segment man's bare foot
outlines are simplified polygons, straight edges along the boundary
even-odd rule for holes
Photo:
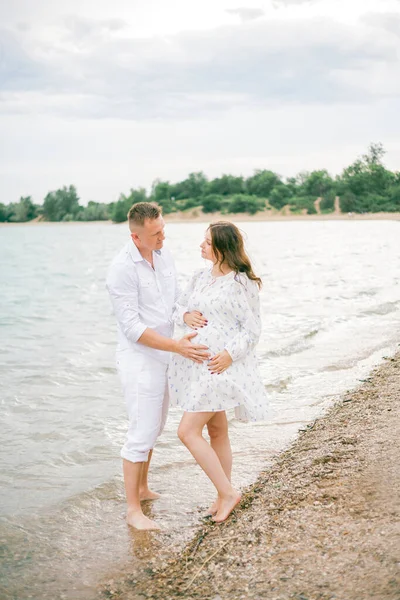
[[[208,516],[212,516],[216,514],[218,512],[220,501],[219,497],[218,497],[209,508],[207,511],[206,515]]]
[[[148,488],[146,489],[140,490],[139,495],[140,501],[150,500],[154,500],[160,498],[161,494],[158,493],[153,491]]]
[[[139,530],[159,530],[160,528],[157,523],[147,517],[140,511],[128,511],[126,519],[127,524]]]
[[[227,498],[220,500],[219,508],[216,514],[213,519],[215,522],[219,523],[225,521],[234,509],[241,499],[241,495],[239,492],[236,492]]]

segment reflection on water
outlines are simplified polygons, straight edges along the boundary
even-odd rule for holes
[[[46,599],[56,597],[77,600],[94,598],[96,585],[113,573],[144,569],[150,557],[166,555],[182,546],[192,535],[213,496],[212,487],[175,435],[181,413],[171,411],[166,429],[153,455],[152,486],[164,495],[144,509],[164,527],[161,533],[139,533],[128,529],[124,521],[124,496],[119,454],[126,427],[126,415],[114,367],[115,325],[103,283],[109,262],[127,238],[125,225],[56,225],[0,228],[0,248],[3,256],[0,325],[1,424],[0,475],[2,518],[0,529],[1,576],[0,597]],[[241,486],[251,483],[262,468],[296,436],[297,431],[327,408],[337,394],[357,384],[382,357],[392,351],[400,330],[399,222],[332,222],[242,223],[251,253],[265,284],[262,292],[263,334],[259,347],[260,369],[272,404],[268,423],[244,424],[231,420],[230,428],[234,459],[234,484]],[[167,225],[168,240],[184,284],[194,269],[203,266],[198,249],[205,228],[203,224]]]

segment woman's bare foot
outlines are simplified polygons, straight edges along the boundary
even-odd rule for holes
[[[241,499],[241,494],[238,492],[234,492],[230,497],[224,498],[220,500],[219,508],[213,519],[215,522],[219,523],[225,521],[234,509]]]
[[[209,508],[207,511],[206,515],[208,516],[212,516],[216,514],[218,511],[220,502],[220,498],[218,497]]]
[[[150,500],[154,500],[159,498],[162,496],[158,493],[153,491],[148,488],[146,489],[141,489],[139,493],[140,502],[141,501]]]
[[[160,528],[157,523],[147,517],[140,511],[134,510],[136,511],[128,511],[126,519],[127,524],[139,530],[159,530]]]

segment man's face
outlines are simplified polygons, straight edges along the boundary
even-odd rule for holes
[[[150,251],[159,250],[163,247],[163,243],[165,238],[164,232],[165,224],[162,215],[156,219],[150,220],[151,219],[146,219],[143,226],[137,227],[135,232],[132,232],[131,237],[138,247],[140,249]]]

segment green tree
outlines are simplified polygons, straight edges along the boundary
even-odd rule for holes
[[[8,220],[8,211],[7,206],[1,203],[0,204],[0,222],[7,222]]]
[[[164,213],[167,214],[176,211],[176,199],[173,195],[173,186],[167,181],[162,181],[157,179],[153,182],[151,196],[151,200],[152,200],[162,207]]]
[[[71,185],[67,188],[65,185],[63,188],[47,194],[44,200],[43,207],[43,215],[46,220],[51,221],[71,220],[75,219],[82,208],[79,204],[79,198],[75,186]]]
[[[148,201],[146,190],[143,188],[134,189],[132,187],[128,195],[121,194],[118,200],[110,205],[108,211],[110,217],[114,223],[126,222],[128,213],[132,205],[139,202],[143,202]]]
[[[289,190],[290,196],[293,196],[300,195],[300,192],[298,184],[297,177],[290,177],[286,179],[286,186]]]
[[[301,186],[303,194],[307,196],[314,196],[316,200],[318,197],[322,197],[332,190],[334,186],[334,181],[326,170],[318,170],[306,174]]]
[[[389,190],[389,199],[391,207],[391,211],[398,212],[400,212],[400,173],[398,173],[398,184],[397,182],[393,184]]]
[[[87,206],[82,209],[78,215],[78,220],[83,221],[98,221],[107,220],[110,218],[109,205],[102,203],[98,203],[93,201],[89,201]]]
[[[316,214],[317,212],[315,206],[315,200],[314,196],[299,196],[295,197],[291,197],[289,203],[293,212],[301,212],[306,210],[307,214]]]
[[[362,160],[367,164],[372,166],[373,165],[382,164],[382,160],[386,152],[384,148],[382,143],[378,142],[379,143],[371,143],[366,154],[362,156]]]
[[[190,173],[186,180],[170,187],[170,195],[178,199],[186,199],[190,198],[199,199],[207,193],[208,182],[206,176],[201,172],[197,172],[195,173]]]
[[[334,191],[330,189],[330,191],[325,192],[321,200],[320,205],[320,210],[323,212],[330,212],[334,210],[335,199],[336,195]]]
[[[185,211],[185,210],[200,206],[202,201],[202,198],[194,198],[190,197],[183,200],[179,200],[175,202],[177,211],[178,210]]]
[[[25,222],[29,221],[33,219],[37,216],[38,212],[38,208],[33,202],[31,196],[21,197],[19,203],[12,203],[5,208],[4,213],[4,220],[11,222]]]
[[[129,208],[127,208],[126,198],[122,194],[118,201],[114,202],[110,212],[110,217],[114,223],[121,223],[126,221]]]
[[[355,212],[356,205],[357,201],[357,198],[354,193],[349,190],[346,190],[340,197],[339,201],[341,213],[342,212],[344,213]]]
[[[214,194],[209,194],[203,198],[202,202],[203,212],[207,213],[211,213],[221,211],[223,207],[224,197],[220,195]]]
[[[269,170],[256,170],[253,176],[250,177],[246,180],[245,185],[248,194],[251,194],[260,197],[264,198],[268,198],[273,188],[282,182],[279,176],[275,173]]]
[[[19,203],[19,211],[20,220],[29,221],[34,219],[37,215],[37,206],[33,202],[31,196],[21,197]]]
[[[374,205],[380,204],[376,197],[388,197],[391,188],[396,180],[396,175],[385,168],[381,161],[385,153],[382,144],[371,144],[367,153],[363,155],[347,168],[345,168],[341,176],[338,180],[338,187],[339,195],[343,196],[346,192],[350,192],[356,196],[358,200],[355,203],[352,211],[359,212],[363,212],[368,210],[368,206],[371,206],[371,200],[367,200],[368,195],[373,195],[375,198]]]
[[[254,196],[242,194],[235,194],[232,198],[228,208],[229,212],[234,213],[239,213],[246,212],[252,214],[254,214],[261,210],[265,209],[265,202]]]
[[[129,194],[126,198],[128,203],[131,203],[131,206],[136,203],[142,202],[146,202],[149,200],[147,196],[147,193],[145,188],[136,188],[138,189],[131,188]]]
[[[291,191],[290,187],[282,183],[281,183],[274,187],[269,196],[269,204],[278,210],[282,208],[287,204],[291,195]]]
[[[228,195],[239,194],[243,193],[245,190],[245,185],[244,180],[242,176],[239,177],[230,175],[224,175],[211,181],[208,187],[209,193],[214,194],[226,196]]]

